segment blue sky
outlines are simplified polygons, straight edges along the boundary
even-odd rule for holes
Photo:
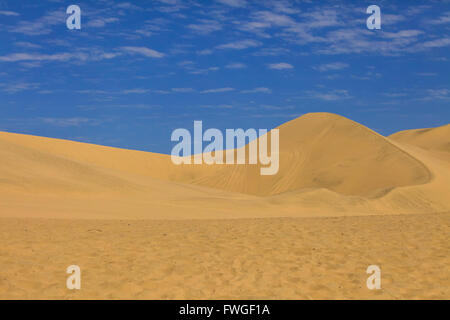
[[[355,120],[383,134],[388,134],[404,129],[437,126],[450,122],[450,1],[279,1],[221,0],[211,1],[165,0],[125,2],[105,0],[85,1],[20,1],[0,0],[0,130],[38,135],[169,154],[174,144],[170,140],[171,131],[181,127],[192,130],[193,120],[202,120],[204,128],[272,128],[308,112],[334,112]],[[366,8],[373,4],[380,5],[382,16],[382,30],[368,30],[366,26]],[[81,7],[82,30],[69,30],[66,26],[66,8],[73,3]]]

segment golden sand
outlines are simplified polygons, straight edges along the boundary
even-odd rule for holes
[[[160,298],[164,299],[199,298],[266,298],[271,299],[332,298],[450,298],[449,264],[450,160],[450,126],[401,132],[386,138],[355,122],[333,114],[320,113],[306,115],[280,126],[280,170],[276,176],[261,176],[259,166],[239,165],[217,165],[175,166],[167,155],[113,148],[63,140],[0,132],[0,298]],[[68,291],[65,286],[65,267],[77,263],[82,269],[82,291]],[[382,270],[382,290],[372,291],[365,286],[367,265],[378,264]]]
[[[0,219],[0,298],[7,299],[270,299],[450,299],[450,213],[444,214],[418,215],[312,218],[286,218],[164,221],[160,220],[120,220]],[[67,290],[65,268],[75,263],[81,267],[81,290]],[[368,266],[374,264],[381,268],[381,290],[369,290],[366,285]]]

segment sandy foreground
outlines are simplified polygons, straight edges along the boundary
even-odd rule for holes
[[[417,215],[313,218],[288,218],[166,221],[154,220],[102,220],[0,219],[0,299],[274,299],[450,299],[450,213]],[[67,290],[65,269],[73,263],[81,267],[82,290]],[[382,289],[370,291],[366,285],[366,268],[374,263],[381,268]]]

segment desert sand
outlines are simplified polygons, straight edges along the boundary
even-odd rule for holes
[[[379,299],[450,298],[450,147],[450,126],[406,131],[385,137],[351,120],[330,113],[312,113],[280,125],[280,170],[276,176],[261,176],[258,165],[173,165],[168,155],[113,148],[64,140],[0,132],[0,299],[52,299],[246,299],[262,298],[269,299]],[[74,263],[82,268],[82,290],[69,291],[65,285],[66,267]],[[371,291],[366,288],[366,267],[373,264],[380,265],[382,272],[382,290]]]

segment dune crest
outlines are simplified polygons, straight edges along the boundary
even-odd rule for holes
[[[389,136],[390,139],[403,143],[414,145],[425,149],[430,150],[445,152],[450,152],[450,124],[448,124],[443,126],[434,128],[417,129],[401,131],[396,133]]]
[[[271,176],[260,176],[258,167],[252,166],[225,166],[208,175],[202,172],[196,173],[200,177],[192,181],[192,183],[234,192],[239,192],[263,196],[273,195],[308,188],[325,188],[341,194],[350,195],[373,196],[391,188],[427,183],[430,179],[430,172],[422,163],[390,142],[384,137],[361,125],[344,117],[328,113],[310,113],[286,123],[278,127],[280,135],[280,169],[277,175]]]
[[[168,155],[114,148],[64,140],[0,132],[0,216],[15,216],[107,218],[234,218],[296,216],[317,216],[406,213],[426,213],[450,210],[450,202],[445,195],[450,185],[450,170],[448,162],[438,159],[429,151],[403,142],[404,133],[386,138],[367,128],[344,117],[328,113],[311,113],[280,125],[280,168],[277,175],[261,177],[259,165],[174,165]],[[429,130],[421,135],[428,139],[418,139],[422,143],[431,139],[439,149],[448,143],[448,126]]]

